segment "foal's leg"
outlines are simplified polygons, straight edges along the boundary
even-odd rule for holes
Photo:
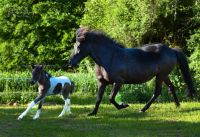
[[[92,112],[87,115],[91,116],[96,115],[100,104],[104,93],[105,89],[107,85],[106,83],[102,82],[99,81],[98,86],[98,95],[97,95],[95,107]]]
[[[68,112],[70,114],[71,113],[70,106],[70,98],[68,98],[64,100],[65,102],[65,104],[62,111],[58,117],[62,117],[65,113],[66,112]]]
[[[65,104],[62,111],[58,117],[61,117],[66,113],[64,112],[71,113],[70,105],[70,101],[69,94],[70,96],[71,85],[68,83],[66,83],[63,88],[61,92],[62,92],[63,98],[65,102]]]
[[[30,109],[34,107],[36,103],[37,103],[45,97],[45,95],[39,95],[35,100],[30,103],[28,107],[18,118],[18,120],[21,120],[30,110]]]
[[[32,118],[35,120],[39,118],[40,116],[41,111],[43,103],[44,103],[44,98],[43,98],[38,105],[38,109],[34,117]]]
[[[178,99],[176,95],[174,86],[170,80],[168,76],[164,81],[164,82],[168,87],[169,91],[171,91],[173,97],[175,102],[175,104],[177,107],[180,106],[179,100]]]
[[[141,112],[145,112],[151,105],[160,94],[161,93],[162,85],[163,80],[157,76],[156,78],[156,82],[155,89],[153,96],[151,98],[147,103],[141,110]]]
[[[114,83],[113,86],[111,93],[109,98],[111,103],[118,109],[120,109],[128,107],[128,105],[124,103],[123,102],[120,106],[115,100],[115,97],[122,85],[123,84]]]

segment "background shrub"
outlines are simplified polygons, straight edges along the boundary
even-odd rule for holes
[[[4,84],[0,84],[0,103],[7,103],[12,104],[16,102],[24,104],[24,103],[28,103],[34,99],[37,95],[37,88],[38,88],[37,84],[33,86],[28,83],[27,79],[31,77],[29,72],[16,72],[12,76],[11,73],[6,72],[1,76],[1,80],[4,81]],[[90,104],[95,102],[97,94],[96,95],[97,89],[97,84],[96,79],[94,73],[69,73],[61,71],[48,71],[54,76],[58,76],[63,75],[68,77],[75,82],[76,87],[74,92],[71,97],[73,104]],[[119,92],[120,98],[119,100],[126,102],[133,103],[139,102],[142,103],[146,102],[150,99],[154,92],[154,79],[144,84],[131,84],[123,85]],[[176,92],[180,100],[189,100],[186,96],[185,89],[185,85],[186,84],[182,83],[182,78],[176,75],[172,75],[171,78],[176,88]],[[161,95],[157,100],[159,102],[163,102],[174,101],[167,89],[163,83],[163,89]],[[57,103],[63,103],[61,94],[56,96],[51,96],[47,97],[46,102]],[[106,88],[105,95],[103,99],[104,104],[109,102],[109,95],[112,87],[111,85]],[[19,84],[19,76],[21,79]]]
[[[10,70],[20,70],[26,67],[25,64],[45,64],[62,65],[66,63],[66,59],[68,58],[70,54],[69,50],[71,49],[73,44],[72,40],[74,36],[75,31],[79,26],[79,20],[82,16],[84,7],[83,2],[87,0],[72,1],[64,0],[19,0],[1,0],[0,3],[0,63],[1,61],[0,68],[2,71],[3,69]]]

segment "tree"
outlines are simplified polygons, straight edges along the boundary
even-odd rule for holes
[[[82,16],[84,7],[83,4],[86,0],[71,1],[61,0],[46,0],[42,1],[38,0],[1,0],[0,3],[0,55],[1,60],[0,69],[21,69],[23,65],[36,63],[39,64],[46,64],[61,65],[65,63],[70,54],[69,50],[71,49],[73,43],[72,40],[73,39],[75,30],[79,27],[79,20]]]

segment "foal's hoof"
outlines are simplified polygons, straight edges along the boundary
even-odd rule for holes
[[[16,119],[18,120],[22,120],[23,117],[20,117],[20,116]]]
[[[23,113],[16,119],[18,120],[22,120],[24,116]]]

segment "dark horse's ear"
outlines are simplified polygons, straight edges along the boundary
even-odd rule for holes
[[[90,30],[86,27],[82,27],[78,29],[76,33],[76,40],[80,42],[84,41],[86,37],[86,35],[89,31]]]
[[[40,64],[39,69],[43,69],[43,65],[41,65]]]
[[[31,67],[32,65],[32,69],[36,68],[34,67],[36,66],[32,64]]]
[[[77,37],[77,41],[80,42],[84,41],[85,39],[85,37],[83,36],[79,37]]]

